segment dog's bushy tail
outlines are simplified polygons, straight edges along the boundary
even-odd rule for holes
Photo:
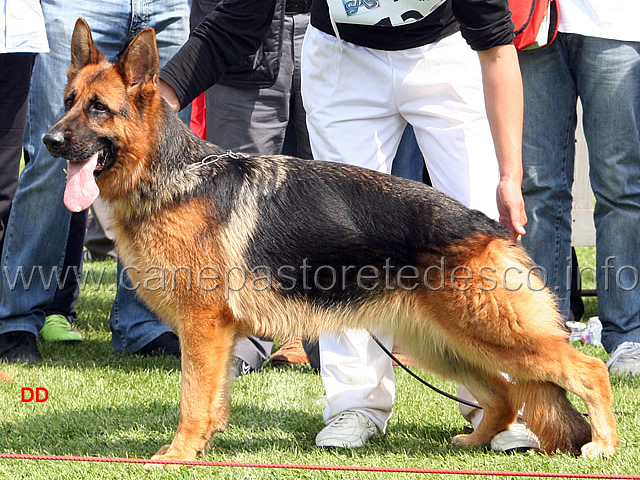
[[[514,399],[518,406],[524,405],[523,410],[524,421],[529,429],[537,435],[541,443],[541,448],[548,453],[559,451],[567,453],[579,454],[583,445],[591,441],[591,427],[582,414],[577,411],[567,397],[566,391],[553,383],[547,382],[528,381],[515,383],[514,388]]]

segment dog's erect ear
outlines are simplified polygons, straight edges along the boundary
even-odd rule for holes
[[[159,69],[159,60],[154,30],[151,28],[147,28],[137,35],[129,45],[117,67],[118,70],[129,86],[137,85],[143,83],[150,83],[157,84]]]
[[[69,81],[84,67],[89,64],[98,63],[104,59],[103,55],[96,48],[92,38],[90,29],[86,21],[82,18],[78,18],[76,22],[71,41],[71,63],[67,75]]]

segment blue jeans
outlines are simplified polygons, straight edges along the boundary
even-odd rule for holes
[[[412,125],[407,125],[404,131],[393,161],[392,166],[391,174],[397,176],[423,182],[424,178],[424,159],[416,140],[414,131]]]
[[[65,247],[68,240],[71,214],[62,203],[65,181],[66,160],[51,157],[42,142],[42,137],[63,113],[63,95],[70,58],[70,39],[77,18],[81,16],[90,24],[94,41],[107,58],[114,59],[137,33],[148,26],[156,29],[161,62],[166,62],[188,38],[189,29],[188,20],[190,4],[188,0],[103,0],[99,1],[75,0],[41,0],[51,53],[37,55],[33,71],[25,145],[31,159],[20,177],[8,224],[2,256],[2,269],[0,283],[0,334],[12,331],[28,331],[37,335],[44,324],[45,318],[44,310],[55,294],[56,275],[62,275]],[[137,321],[143,316],[135,312],[129,317]]]
[[[583,106],[583,124],[589,152],[590,180],[596,199],[595,214],[597,263],[596,270],[599,316],[603,324],[603,344],[609,353],[624,341],[640,342],[640,292],[638,275],[640,250],[640,43],[618,41],[571,34],[561,34],[550,47],[520,53],[525,95],[525,114],[523,152],[524,172],[523,188],[529,221],[523,241],[536,263],[546,270],[548,285],[557,293],[560,311],[566,316],[569,310],[571,250],[571,218],[575,147],[576,105],[579,96]]]
[[[110,316],[110,326],[112,334],[112,343],[114,350],[134,353],[164,333],[171,331],[170,327],[158,319],[135,293],[132,283],[121,263],[118,261],[117,273],[118,283],[116,296],[112,305]]]

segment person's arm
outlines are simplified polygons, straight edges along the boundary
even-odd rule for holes
[[[522,177],[522,148],[523,102],[522,83],[516,50],[512,43],[514,36],[514,28],[507,0],[452,0],[452,11],[459,22],[462,35],[473,50],[477,51],[481,63],[485,103],[500,169],[500,180],[497,192],[497,201],[501,223],[511,230],[513,240],[525,233],[524,226],[527,221],[521,187]]]
[[[524,227],[527,221],[521,187],[522,181],[522,139],[523,117],[523,99],[522,82],[516,49],[513,45],[500,45],[478,52],[481,64],[486,108],[500,169],[500,180],[497,191],[497,200],[501,223],[511,230],[513,240],[526,233]]]
[[[222,0],[216,7],[193,31],[190,38],[177,53],[160,71],[160,90],[174,110],[179,110],[220,79],[225,70],[257,51],[273,19],[276,0]]]
[[[180,102],[174,89],[164,80],[160,79],[159,84],[159,89],[161,95],[169,105],[174,112],[179,112],[182,108]]]

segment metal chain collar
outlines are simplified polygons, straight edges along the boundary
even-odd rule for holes
[[[230,151],[227,151],[221,154],[212,154],[205,157],[199,161],[189,166],[186,172],[191,172],[195,170],[203,167],[224,158],[237,159],[248,158],[249,155],[234,152]]]

